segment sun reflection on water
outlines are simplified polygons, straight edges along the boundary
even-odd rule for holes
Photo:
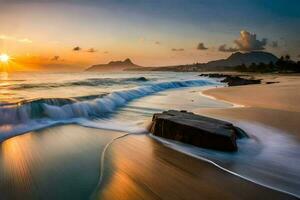
[[[2,155],[1,166],[0,170],[6,169],[5,173],[1,172],[1,174],[5,174],[5,178],[1,176],[1,179],[6,180],[10,180],[9,183],[8,187],[11,188],[17,188],[18,191],[22,191],[22,193],[28,193],[28,191],[30,191],[31,180],[30,175],[30,163],[26,162],[28,161],[27,155],[23,153],[26,151],[26,146],[21,145],[17,137],[7,140],[1,144],[1,153]],[[23,139],[28,140],[30,140],[30,135],[26,135]],[[17,198],[19,194],[15,194]]]

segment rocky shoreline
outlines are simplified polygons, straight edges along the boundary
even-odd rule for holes
[[[210,73],[206,74],[201,74],[198,76],[213,78],[222,78],[224,79],[220,81],[229,85],[227,86],[238,86],[242,85],[257,84],[261,84],[261,79],[256,79],[249,77],[251,78],[242,78],[247,76],[245,75],[233,75],[217,73]],[[241,77],[242,76],[244,77]]]
[[[157,113],[153,115],[150,131],[153,135],[185,143],[204,148],[212,149],[216,150],[233,152],[238,151],[237,141],[235,140],[249,136],[241,129],[228,122],[204,116],[185,111],[169,110],[161,113]],[[220,82],[227,83],[229,87],[236,86],[256,84],[262,84],[262,79],[255,79],[246,75],[236,75],[217,73],[203,73],[198,76],[221,79]],[[274,82],[266,83],[267,84],[271,84]]]

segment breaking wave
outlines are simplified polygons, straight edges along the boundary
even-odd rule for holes
[[[4,86],[0,86],[2,87],[10,89],[19,90],[25,89],[42,88],[54,88],[63,87],[84,86],[88,86],[92,87],[99,86],[109,86],[117,84],[121,84],[140,83],[148,81],[150,81],[144,77],[136,77],[134,78],[89,78],[84,80],[78,81],[72,81],[60,83],[48,83],[40,84],[42,83],[37,84],[33,84],[25,83],[12,85]]]
[[[203,80],[189,80],[185,81],[162,82],[150,84],[127,90],[117,91],[107,94],[92,96],[73,98],[68,99],[64,98],[40,99],[31,101],[22,102],[12,105],[0,106],[0,133],[4,133],[0,139],[0,141],[9,137],[15,134],[17,134],[41,127],[43,128],[58,123],[77,123],[76,119],[82,118],[85,119],[102,118],[115,111],[129,102],[133,100],[159,92],[170,89],[187,87],[206,86],[219,84],[213,81]]]

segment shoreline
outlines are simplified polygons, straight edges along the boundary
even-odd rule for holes
[[[300,102],[300,76],[261,75],[257,75],[257,78],[262,78],[264,82],[271,81],[277,81],[280,83],[250,85],[230,87],[225,87],[209,89],[202,91],[204,95],[217,100],[228,102],[234,104],[242,105],[242,107],[219,109],[195,109],[196,113],[229,120],[243,120],[257,122],[282,130],[296,137],[300,142],[300,133],[296,130],[300,130],[300,126],[297,119],[300,117],[300,107],[297,102]]]
[[[234,104],[242,105],[245,107],[252,107],[269,108],[283,110],[295,111],[300,112],[300,106],[297,105],[297,103],[300,98],[299,91],[300,93],[300,76],[294,75],[290,76],[286,75],[270,75],[252,74],[250,75],[258,79],[262,79],[262,84],[245,85],[229,87],[221,87],[204,90],[203,94],[217,100],[228,102]],[[266,98],[268,98],[268,104],[259,104],[259,102],[266,102]],[[271,92],[271,96],[265,96],[266,92]],[[283,104],[287,102],[292,104],[289,108],[289,104],[285,105]],[[271,105],[269,104],[274,102],[282,104],[277,104]],[[272,90],[276,90],[277,94],[272,93]],[[272,84],[267,84],[267,82],[275,82]],[[265,91],[264,95],[259,94]],[[237,95],[241,95],[239,96],[243,98],[238,98]],[[248,102],[246,98],[249,98]],[[263,96],[264,98],[259,98]],[[248,95],[244,94],[247,93]]]
[[[275,187],[262,183],[254,179],[240,174],[230,170],[225,167],[223,167],[215,162],[202,156],[196,155],[187,151],[180,149],[180,147],[176,147],[176,144],[169,143],[169,141],[165,139],[154,136],[150,134],[150,137],[158,141],[169,148],[200,160],[211,164],[216,167],[230,174],[238,177],[244,180],[251,182],[260,186],[290,195],[297,198],[300,198],[300,195]],[[230,110],[234,112],[234,110],[253,108],[256,108],[253,106],[250,105],[252,104],[244,105],[240,104],[233,100],[231,101],[226,100],[223,98],[216,97],[217,95],[210,94],[206,94],[208,90],[209,91],[213,91],[217,94],[219,90],[226,89],[227,87],[225,86],[223,87],[216,87],[218,88],[213,87],[205,89],[199,92],[201,96],[215,100],[215,101],[227,103],[232,105],[232,107],[226,108],[221,108],[204,109],[204,112],[201,110],[196,111],[196,113],[209,116],[210,117],[218,118],[222,120],[226,120],[230,121],[230,118],[225,118],[229,116],[225,115],[217,114],[219,115],[212,115],[213,112],[217,110],[224,110],[226,114],[226,110]],[[244,86],[240,86],[236,87],[228,87],[234,90],[236,88],[242,90]],[[256,84],[254,85],[246,85],[247,88],[248,87],[256,87],[262,84]],[[271,128],[274,127],[269,124],[267,124],[267,125]],[[252,120],[251,120],[248,121],[254,123],[256,122]],[[280,82],[276,82],[276,84],[278,83]],[[263,80],[266,82],[268,81]],[[238,120],[240,119],[235,119]]]
[[[178,152],[189,156],[197,159],[204,162],[208,163],[217,168],[220,169],[229,174],[237,177],[242,179],[243,180],[248,181],[262,187],[269,189],[286,194],[292,196],[296,198],[300,198],[300,195],[295,194],[278,188],[261,183],[253,179],[242,175],[230,170],[225,167],[223,167],[215,162],[211,160],[206,158],[180,149],[175,147],[174,146],[173,144],[168,142],[168,140],[161,138],[158,137],[151,134],[148,136],[153,139],[159,142],[163,145]]]
[[[99,199],[113,199],[119,197],[117,192],[130,196],[130,199],[137,199],[142,194],[145,199],[155,199],[153,193],[160,198],[173,199],[179,199],[183,198],[194,199],[198,199],[200,190],[203,198],[217,199],[220,197],[216,194],[222,195],[223,199],[263,199],[267,198],[278,199],[298,199],[297,195],[261,184],[234,173],[222,167],[207,159],[176,150],[165,145],[148,135],[127,135],[127,136],[111,144],[106,158],[110,164],[111,162],[114,169],[109,175],[106,174],[104,181],[105,183],[100,190],[98,195]],[[128,189],[121,186],[125,180],[133,185]],[[159,169],[161,172],[159,176],[153,174],[153,169]],[[220,190],[215,184],[224,186],[226,184],[226,190]],[[203,174],[203,171],[209,171],[209,177]],[[147,189],[140,187],[139,184],[147,185]],[[190,184],[194,185],[196,190],[191,190]],[[239,192],[235,191],[235,187],[239,187]],[[227,196],[229,193],[237,193],[234,195]],[[168,192],[160,190],[169,190],[170,187],[172,190]],[[250,193],[249,189],[255,191],[255,193]],[[191,172],[192,176],[185,176]],[[158,153],[152,154],[153,150]],[[109,170],[104,166],[104,170]],[[192,163],[185,164],[187,161]],[[171,195],[175,192],[176,196]],[[159,182],[159,186],[155,185]],[[149,195],[147,191],[151,191]],[[165,159],[170,160],[165,162]],[[185,188],[183,191],[181,187]]]
[[[218,89],[216,88],[209,88],[207,89],[206,89],[202,91],[200,91],[200,95],[207,98],[217,101],[226,103],[232,105],[232,108],[242,108],[247,106],[240,104],[238,104],[230,101],[222,100],[224,99],[219,99],[211,95],[209,95],[205,94],[205,91],[213,89]],[[220,88],[224,88],[222,87],[217,87]]]
[[[99,153],[88,154],[88,157],[96,157],[100,166],[98,183],[91,194],[94,197],[103,197],[103,199],[139,199],[143,198],[148,199],[198,199],[200,193],[200,197],[208,199],[219,199],[220,195],[224,199],[264,199],[268,198],[277,199],[294,199],[299,197],[291,193],[252,181],[240,175],[225,168],[210,160],[203,157],[195,157],[166,146],[155,140],[147,135],[139,135],[122,133],[119,137],[113,139],[105,145],[104,150]],[[221,101],[234,106],[227,108],[222,108],[200,109],[200,114],[216,115],[214,117],[231,115],[220,113],[230,110],[234,112],[245,109],[251,109],[251,107],[246,107],[240,106],[236,107],[229,101]],[[81,130],[92,130],[99,133],[106,132],[111,132],[105,130],[90,128],[76,128],[77,125],[69,125],[65,126],[58,126],[53,128],[43,129],[36,132],[53,132],[53,130],[65,130],[69,127],[73,127],[72,131]],[[30,143],[29,133],[6,140],[0,144],[12,143],[15,141],[26,142],[25,137]],[[225,87],[213,88],[207,90],[221,90]],[[217,98],[212,97],[210,98],[220,102]],[[38,137],[43,138],[43,135],[37,135]],[[219,115],[216,111],[220,111]],[[111,131],[113,133],[118,131]]]
[[[183,154],[188,156],[197,160],[196,162],[207,163],[211,166],[208,168],[215,168],[215,170],[221,170],[225,173],[230,177],[236,177],[240,179],[240,182],[246,181],[254,184],[258,187],[269,189],[275,192],[279,192],[283,194],[289,195],[291,197],[295,198],[299,198],[298,195],[291,192],[286,191],[286,190],[264,184],[257,181],[234,172],[223,167],[210,160],[203,157],[188,153],[184,151],[181,151],[175,148],[173,148],[168,145],[162,144],[162,140],[154,138],[150,135],[150,141],[153,140],[160,143],[161,147],[159,148],[167,148],[173,150],[179,154]],[[130,135],[127,137],[123,138],[115,143],[111,144],[111,151],[115,151],[115,156],[119,156],[124,152],[122,151],[127,151],[124,146],[120,147],[117,143],[123,143],[123,145],[136,144],[130,140],[136,140],[135,136]],[[231,108],[225,108],[224,110],[231,110],[246,109],[252,106],[244,106],[240,104],[236,108],[236,103],[232,103],[232,101],[227,101],[222,99],[214,98],[213,96],[209,98],[219,101],[229,103],[234,106]],[[112,186],[110,181],[109,185],[111,186],[102,188],[101,197],[105,197],[110,200],[111,194],[107,194],[106,190],[112,190],[108,187],[114,188],[114,190],[118,190],[115,188],[115,184],[119,185],[119,180],[114,180]],[[264,195],[262,196],[259,195],[255,197],[257,199],[264,198]],[[117,167],[117,171],[120,170],[124,171],[123,167],[119,166],[122,168]],[[131,151],[130,155],[135,155],[136,153],[135,151]],[[210,90],[218,90],[223,88],[219,88],[207,89]],[[223,110],[215,107],[214,109],[207,109],[210,110]],[[124,156],[126,157],[121,159],[129,159],[131,158]],[[146,171],[142,170],[144,173],[148,173]],[[203,114],[200,110],[199,114]],[[116,147],[117,149],[122,149],[116,151]],[[148,138],[143,140],[149,140]],[[131,163],[134,165],[137,163]],[[102,195],[104,191],[105,195]],[[131,141],[132,142],[128,142],[128,140]],[[145,184],[149,185],[147,182]],[[151,192],[153,190],[150,188]],[[257,85],[252,86],[256,87]],[[201,95],[206,96],[205,94]],[[219,179],[218,177],[215,179]],[[206,195],[208,194],[204,194],[204,196]]]

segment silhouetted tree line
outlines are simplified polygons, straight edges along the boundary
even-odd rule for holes
[[[275,63],[271,62],[268,64],[262,63],[258,63],[260,64],[253,63],[249,66],[247,66],[243,64],[235,67],[235,70],[242,72],[258,72],[262,73],[275,72],[300,72],[300,61],[296,62],[292,60],[291,59],[289,55],[285,55],[287,56],[281,56]]]

